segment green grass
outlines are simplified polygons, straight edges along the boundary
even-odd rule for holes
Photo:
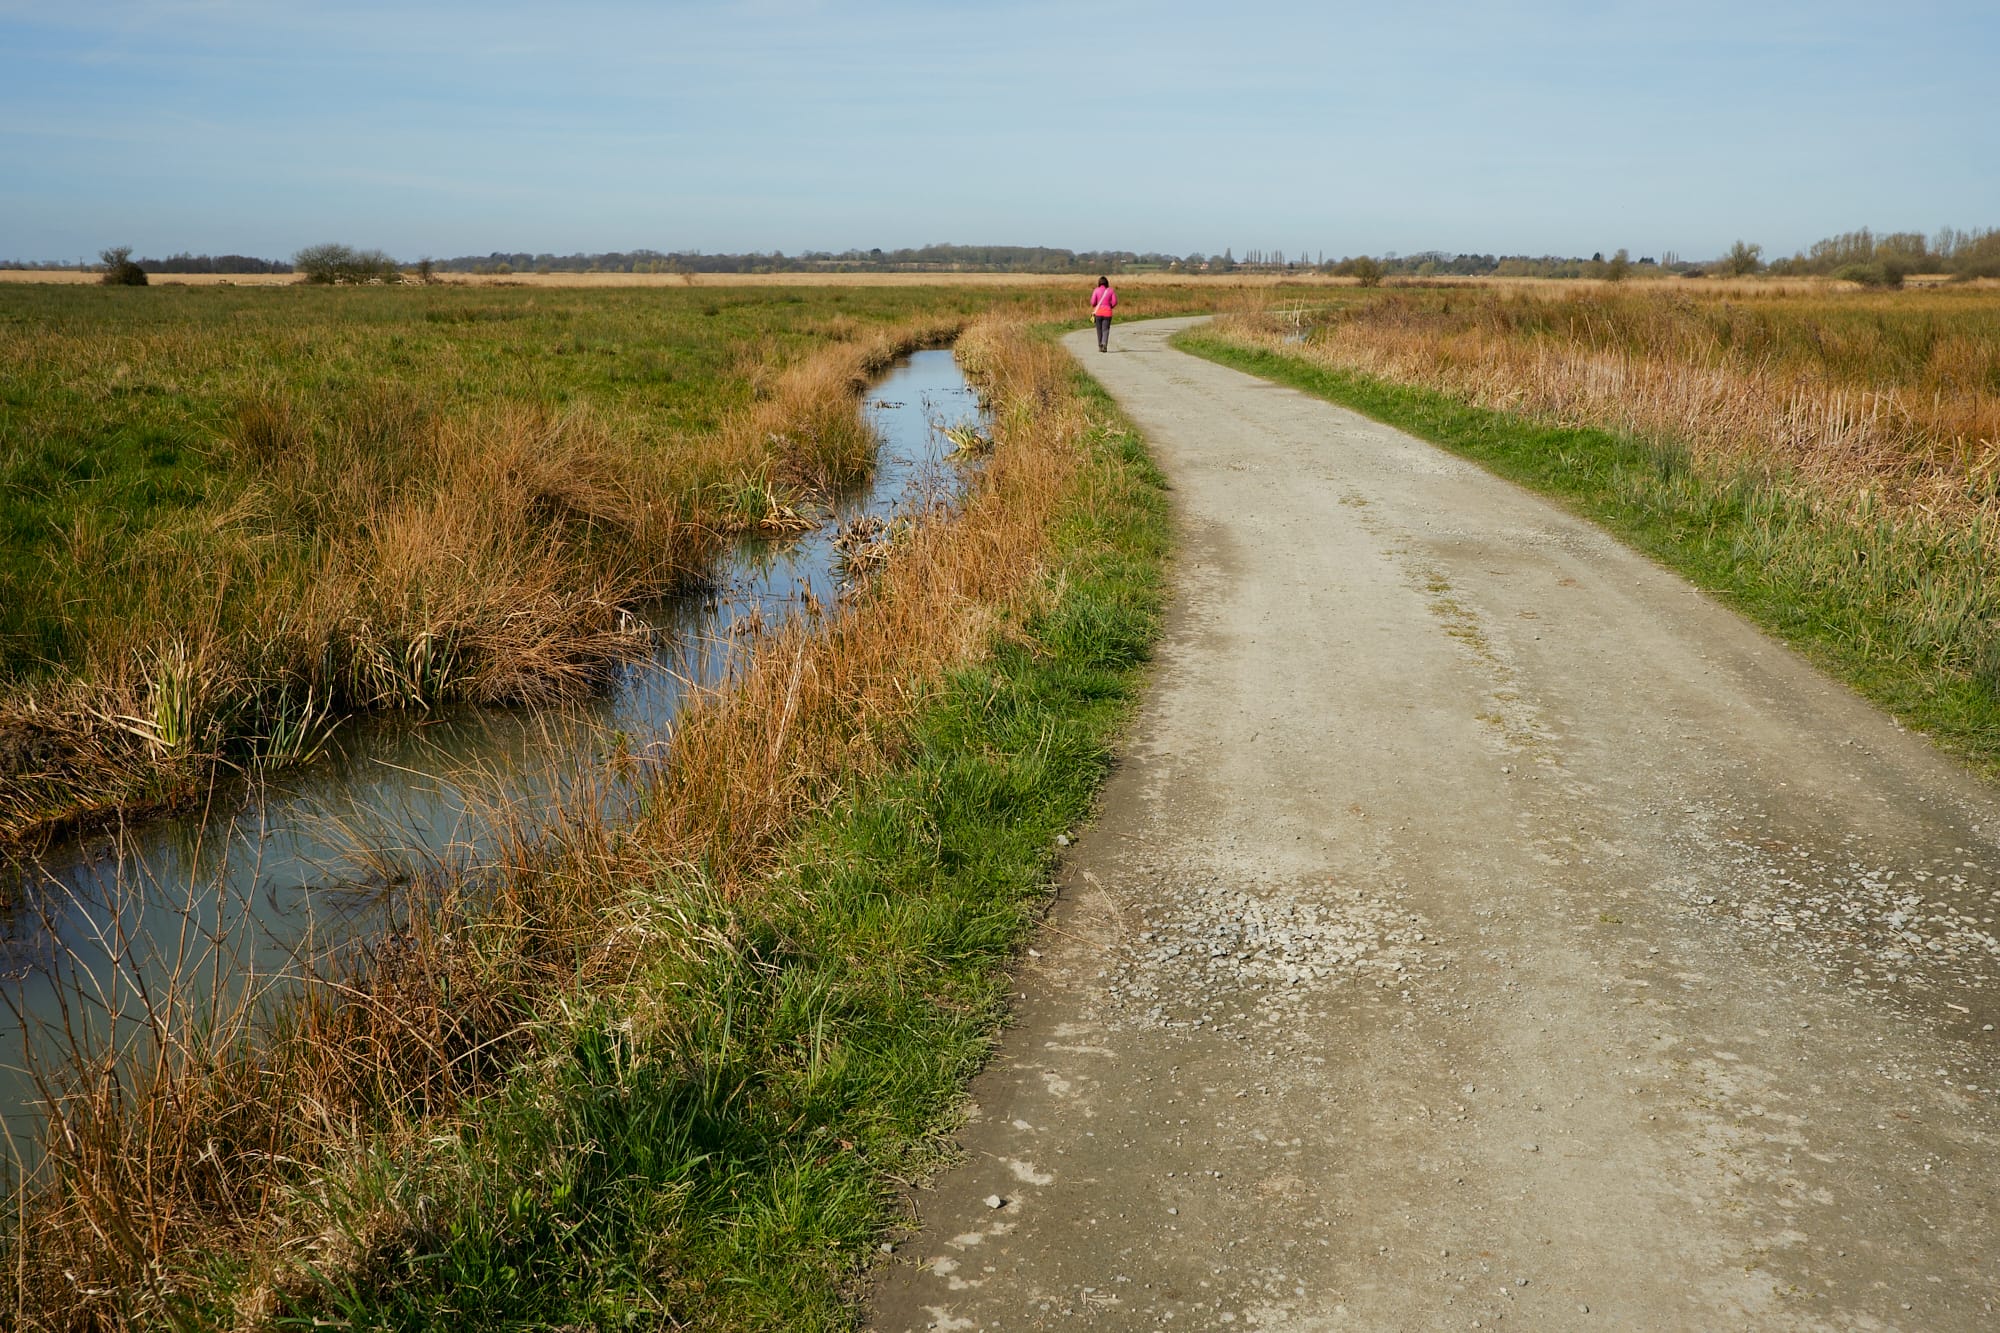
[[[1559,427],[1471,405],[1431,390],[1311,365],[1293,357],[1235,344],[1212,332],[1192,330],[1174,340],[1179,348],[1341,404],[1478,462],[1498,475],[1549,496],[1717,594],[1831,672],[1989,774],[2000,771],[2000,571],[1993,568],[1989,537],[1976,525],[1889,517],[1847,505],[1817,503],[1776,482],[1706,476],[1675,447],[1602,430]]]
[[[630,1326],[785,1330],[852,1327],[868,1256],[899,1219],[896,1184],[939,1163],[969,1076],[986,1059],[1005,1011],[1006,970],[1047,901],[1055,835],[1087,818],[1159,622],[1167,521],[1162,484],[1133,433],[1114,425],[1094,432],[1093,476],[1058,526],[1052,600],[980,662],[945,679],[913,725],[905,760],[814,820],[785,859],[791,867],[769,891],[724,903],[674,878],[653,885],[657,911],[698,947],[669,946],[644,973],[544,1031],[536,1058],[449,1143],[385,1156],[329,1214],[331,1230],[352,1232],[348,1261],[289,1291],[279,1324],[434,1330]],[[237,1278],[223,1263],[215,1274],[224,1290]],[[404,1219],[385,1233],[366,1219]]]
[[[830,341],[927,315],[954,316],[1041,296],[966,288],[520,290],[488,288],[155,287],[124,288],[0,285],[0,682],[37,677],[78,662],[94,633],[137,615],[146,580],[116,576],[148,561],[148,536],[200,514],[223,515],[271,463],[241,446],[245,412],[279,401],[310,436],[341,429],[387,437],[400,421],[530,407],[551,415],[587,407],[639,456],[673,450],[753,399],[766,372]],[[309,527],[280,522],[258,536],[308,550],[316,537]]]

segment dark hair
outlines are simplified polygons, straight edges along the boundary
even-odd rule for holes
[[[1100,275],[1099,282],[1100,287],[1108,285],[1108,278]]]

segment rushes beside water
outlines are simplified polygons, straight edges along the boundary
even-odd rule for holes
[[[305,529],[320,534],[302,552],[256,535],[278,525],[232,520],[213,539],[170,544],[158,555],[148,597],[132,618],[105,628],[75,674],[18,687],[0,700],[0,731],[40,742],[35,763],[17,759],[0,783],[0,838],[17,839],[62,821],[173,798],[196,787],[219,763],[263,763],[299,757],[340,714],[443,702],[539,703],[589,690],[603,667],[638,652],[644,643],[623,607],[696,578],[717,541],[713,526],[673,500],[662,478],[645,476],[597,423],[578,413],[553,420],[529,413],[425,426],[402,446],[421,457],[410,478],[381,478],[362,450],[342,463],[302,447],[291,464],[240,496],[236,512],[311,509]]]
[[[0,695],[0,849],[76,823],[189,799],[220,766],[270,765],[311,755],[330,726],[351,713],[445,703],[540,704],[579,696],[648,642],[627,607],[699,580],[726,531],[796,531],[822,496],[865,471],[874,441],[853,408],[856,389],[901,352],[947,339],[962,321],[944,314],[884,327],[842,326],[848,336],[757,369],[758,396],[721,411],[714,428],[666,448],[582,404],[503,403],[466,410],[444,395],[373,384],[309,411],[291,388],[260,387],[226,423],[212,501],[155,515],[109,570],[75,566],[69,582],[94,587],[62,634],[74,650],[58,670],[23,676]]]
[[[161,1031],[144,1080],[84,1079],[57,1108],[50,1172],[22,1201],[6,1262],[22,1327],[332,1323],[371,1327],[625,1326],[798,1327],[838,1322],[859,1258],[891,1215],[892,1178],[919,1169],[997,1018],[1005,959],[1040,902],[1053,835],[1083,816],[1154,621],[1163,511],[1135,443],[1092,418],[1059,351],[1007,328],[979,327],[965,340],[998,408],[994,453],[961,513],[908,524],[878,575],[820,625],[771,635],[731,687],[684,715],[665,767],[619,759],[603,779],[635,783],[644,808],[635,824],[607,824],[595,797],[552,815],[520,812],[517,836],[483,866],[435,868],[394,900],[401,925],[370,964],[343,967],[263,1028],[239,1006],[198,1027],[200,1041]]]

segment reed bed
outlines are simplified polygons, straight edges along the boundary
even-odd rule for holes
[[[1608,429],[1671,442],[1711,475],[1753,474],[1819,500],[1874,501],[1927,514],[1988,517],[2000,490],[2000,302],[1984,291],[1881,296],[1774,293],[1695,298],[1676,291],[1554,293],[1545,288],[1520,294],[1399,292],[1343,307],[1313,322],[1302,344],[1284,345],[1286,331],[1270,320],[1232,325],[1231,336],[1395,382],[1422,385],[1483,406],[1561,424]]]
[[[628,755],[600,775],[639,795],[636,820],[607,821],[597,792],[552,815],[513,811],[516,833],[490,864],[431,867],[396,899],[397,925],[366,958],[321,967],[319,980],[277,1002],[239,991],[215,1013],[190,1017],[157,995],[121,1050],[78,1045],[46,1082],[51,1109],[45,1171],[19,1196],[6,1254],[16,1327],[57,1329],[314,1324],[468,1327],[568,1319],[657,1326],[789,1326],[744,1308],[837,1309],[856,1244],[882,1223],[886,1172],[931,1131],[993,1022],[995,968],[1038,897],[1048,841],[1082,810],[1103,760],[1099,733],[1151,626],[1153,554],[1128,549],[1116,577],[1095,573],[1142,485],[1129,439],[1107,452],[1102,417],[1077,398],[1067,358],[1015,326],[982,321],[959,344],[994,403],[993,451],[963,504],[902,524],[889,558],[854,598],[761,641],[737,678],[684,713],[663,764]],[[859,819],[879,847],[847,871],[826,813],[873,788]],[[845,1238],[771,1232],[760,1201],[774,1191]],[[920,852],[944,861],[915,863],[906,903],[868,885],[866,866]],[[976,901],[925,905],[969,857]],[[988,824],[968,835],[931,809],[947,793]],[[872,1065],[864,1052],[930,1041]],[[831,983],[826,968],[865,972]],[[930,929],[921,946],[896,932]]]

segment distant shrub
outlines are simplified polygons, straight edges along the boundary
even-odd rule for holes
[[[1747,243],[1739,239],[1734,243],[1729,251],[1720,262],[1721,271],[1735,277],[1749,276],[1759,271],[1763,267],[1761,245]]]
[[[1901,287],[1905,274],[1901,266],[1886,260],[1845,265],[1834,272],[1833,276],[1837,279],[1871,287],[1886,288]]]
[[[307,247],[296,253],[293,260],[295,269],[309,284],[332,284],[397,283],[403,277],[395,261],[381,250],[358,250],[335,242]]]
[[[1345,261],[1337,270],[1356,278],[1360,286],[1366,288],[1379,287],[1383,276],[1383,266],[1372,257],[1362,256]]]
[[[144,269],[131,259],[131,247],[114,247],[101,252],[100,256],[105,266],[100,282],[105,285],[142,286],[148,285],[148,277]]]
[[[2000,277],[2000,228],[1956,234],[1952,239],[1953,256],[1949,268],[1960,279]]]
[[[1620,248],[1606,264],[1603,275],[1605,280],[1614,283],[1623,281],[1630,275],[1631,263],[1628,250]]]

